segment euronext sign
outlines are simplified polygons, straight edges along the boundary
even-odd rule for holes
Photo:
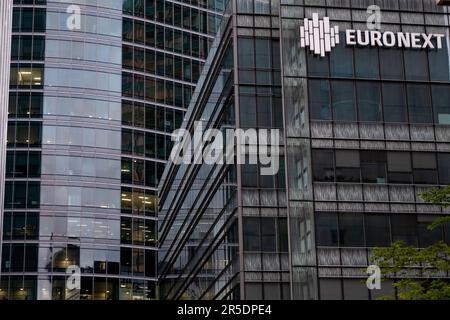
[[[345,31],[345,44],[348,46],[373,47],[400,48],[425,49],[443,49],[444,34],[432,34],[409,32],[394,32],[388,31],[384,32],[372,30],[357,30],[349,29]],[[310,51],[314,54],[324,57],[326,53],[330,52],[341,40],[338,26],[330,26],[330,21],[327,16],[320,20],[317,13],[312,13],[312,19],[305,18],[303,26],[300,27],[300,43],[303,48],[309,47]]]
[[[396,33],[388,31],[384,32],[369,30],[364,31],[360,30],[346,30],[346,44],[350,46],[369,46],[388,47],[424,49],[426,48],[431,49],[441,49],[443,45],[444,34],[407,33],[399,32]]]

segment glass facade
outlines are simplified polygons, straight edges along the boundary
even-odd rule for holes
[[[157,230],[157,185],[171,149],[170,133],[181,125],[194,88],[221,17],[224,4],[221,0],[203,1],[108,0],[15,0],[13,16],[10,89],[8,112],[8,142],[1,266],[0,299],[32,300],[145,300],[158,298],[156,284]],[[81,272],[80,286],[72,286],[73,270]]]
[[[426,204],[417,195],[438,185],[448,185],[448,92],[450,92],[449,31],[448,8],[436,6],[435,1],[423,0],[376,1],[381,10],[381,32],[393,32],[439,34],[445,35],[441,50],[371,46],[363,47],[346,45],[346,30],[367,30],[368,6],[370,1],[305,1],[281,1],[281,12],[284,107],[285,115],[290,239],[291,243],[292,293],[294,299],[372,299],[395,292],[390,283],[382,283],[382,290],[368,290],[365,284],[367,277],[365,271],[373,247],[388,246],[394,241],[401,241],[414,246],[423,247],[439,240],[448,240],[448,226],[429,233],[425,227],[438,216],[446,213],[440,207]],[[319,13],[319,19],[329,16],[331,26],[339,26],[341,42],[324,57],[315,56],[307,49],[299,48],[300,28],[306,18],[311,19],[313,13]]]
[[[349,0],[301,0],[261,1],[245,0],[230,2],[214,48],[198,84],[183,127],[193,131],[193,121],[201,119],[210,127],[222,128],[224,119],[216,115],[221,109],[216,107],[205,117],[203,113],[220,101],[207,99],[229,96],[228,86],[218,95],[214,93],[215,83],[221,74],[223,58],[232,50],[233,106],[223,115],[231,115],[232,126],[238,128],[279,128],[282,132],[279,175],[261,176],[258,164],[229,166],[234,174],[232,203],[215,207],[214,195],[231,181],[218,174],[210,174],[214,166],[202,165],[192,166],[170,164],[166,169],[160,187],[160,244],[159,271],[162,299],[372,299],[396,292],[390,282],[383,282],[381,290],[368,290],[365,283],[367,276],[365,272],[373,247],[389,246],[395,240],[421,248],[440,240],[449,241],[450,230],[448,225],[430,232],[425,227],[437,217],[448,213],[447,209],[424,203],[417,194],[435,187],[449,184],[450,136],[449,117],[450,68],[448,7],[438,7],[433,0],[401,0],[375,1],[381,10],[381,32],[443,34],[442,49],[371,46],[346,46],[346,29],[367,30],[367,8],[373,1]],[[314,13],[330,19],[330,25],[339,27],[341,41],[322,58],[301,47],[301,28],[305,18],[311,19]],[[224,213],[229,215],[227,222],[222,222]]]

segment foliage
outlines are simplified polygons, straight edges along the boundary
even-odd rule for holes
[[[395,242],[390,247],[384,248],[374,248],[371,263],[379,266],[383,276],[383,280],[392,280],[394,285],[397,289],[398,298],[408,300],[445,300],[450,299],[450,282],[441,275],[446,275],[450,267],[450,246],[441,241],[427,247],[419,249],[406,245],[402,242]],[[435,189],[420,195],[424,201],[441,206],[445,208],[450,207],[450,186],[442,189]],[[427,229],[432,230],[450,221],[450,216],[445,216],[435,220]],[[395,297],[382,297],[382,299],[392,299]]]

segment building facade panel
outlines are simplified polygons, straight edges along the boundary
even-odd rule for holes
[[[381,291],[367,290],[364,279],[372,249],[400,241],[420,248],[440,240],[448,241],[448,225],[429,233],[425,227],[435,218],[449,212],[438,206],[427,204],[420,199],[420,193],[449,183],[448,152],[450,72],[448,7],[438,6],[432,0],[396,1],[377,1],[380,24],[374,24],[368,9],[370,1],[250,1],[229,2],[230,23],[223,29],[232,34],[234,105],[232,111],[235,128],[262,128],[281,129],[280,174],[269,178],[259,174],[257,165],[236,165],[236,209],[238,255],[233,259],[237,267],[222,269],[236,279],[236,289],[232,292],[219,277],[214,280],[216,293],[208,298],[249,299],[372,299],[395,292],[390,283],[384,283]],[[198,221],[186,219],[190,214],[181,211],[176,203],[186,200],[191,193],[180,193],[185,183],[194,180],[196,174],[170,163],[161,184],[161,221],[159,234],[174,234],[161,239],[160,276],[161,284],[169,283],[169,292],[162,298],[198,298],[182,291],[197,280],[197,274],[189,268],[180,273],[170,267],[188,247],[176,238],[191,235]],[[225,49],[219,45],[207,60],[211,62],[204,72],[205,82],[199,82],[184,125],[191,131],[199,110],[207,109],[206,97],[211,96],[210,85]],[[202,234],[196,243],[214,242],[210,234]],[[208,114],[208,127],[220,126],[216,118]],[[209,185],[203,185],[202,193],[213,192]],[[210,251],[209,259],[220,262]]]

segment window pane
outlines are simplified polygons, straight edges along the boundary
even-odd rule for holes
[[[392,183],[411,183],[411,174],[412,170],[411,161],[411,157],[409,152],[388,152],[387,154],[389,182]]]
[[[422,85],[411,84],[407,86],[408,96],[408,101],[410,117],[410,122],[415,123],[433,123],[432,116],[430,90],[428,86]]]
[[[360,160],[358,151],[342,151],[338,150],[336,153],[336,180],[342,182],[360,182]]]
[[[260,243],[260,228],[259,219],[255,218],[245,218],[244,223],[244,250],[247,251],[260,251],[261,248]]]
[[[334,120],[356,121],[355,101],[355,97],[354,88],[353,82],[347,81],[331,81],[332,91],[332,100],[333,106]]]
[[[276,222],[275,218],[262,218],[261,221],[261,251],[266,252],[275,252],[277,251],[276,247],[276,226],[275,222]]]
[[[384,118],[385,122],[407,122],[407,115],[406,96],[404,86],[403,84],[389,83],[384,83],[382,87],[383,93]]]
[[[381,100],[380,87],[379,83],[371,82],[358,82],[357,85],[357,97],[359,113],[359,121],[382,121]]]
[[[435,122],[439,124],[445,124],[450,125],[450,87],[445,85],[439,86],[434,84],[431,89],[432,91],[433,105],[435,116]]]
[[[424,217],[418,216],[418,225],[419,247],[424,248],[443,240],[442,233],[442,228],[440,225],[432,230],[429,230],[428,227],[437,217],[428,216]]]
[[[342,43],[335,47],[332,51],[330,55],[330,64],[331,76],[342,77],[353,77],[353,48],[347,47]],[[344,40],[345,35],[342,31],[340,35]]]
[[[393,241],[402,241],[408,245],[417,246],[416,220],[416,216],[414,215],[399,214],[395,214],[391,217],[392,233]]]
[[[390,235],[391,234],[390,229],[389,220],[389,216],[385,215],[370,215],[365,216],[366,245],[366,247],[384,247],[389,246],[391,242]]]
[[[358,246],[364,246],[363,218],[362,214],[347,213],[343,214],[339,214],[339,235],[340,241],[339,246],[347,246],[351,247]]]
[[[370,47],[364,48],[355,48],[355,67],[356,77],[362,78],[366,78],[375,79],[379,78],[378,54],[378,50],[374,48]]]
[[[314,180],[319,181],[334,181],[334,164],[333,153],[332,151],[318,150],[313,150],[312,159],[314,175]]]
[[[421,184],[437,184],[437,172],[436,155],[433,153],[422,153],[415,152],[413,155],[413,167],[414,183]]]
[[[337,215],[333,213],[317,213],[316,216],[316,238],[318,246],[338,246],[338,238],[337,219]]]
[[[311,119],[316,120],[331,120],[330,95],[329,81],[322,80],[309,80],[309,100]]]
[[[444,154],[438,154],[439,172],[439,176],[440,184],[450,185],[450,154],[446,153]]]
[[[363,182],[370,183],[386,183],[386,164],[387,160],[386,157],[386,153],[382,151],[361,151],[361,167]]]
[[[239,67],[244,68],[254,68],[255,64],[254,57],[254,44],[253,39],[243,38],[239,38],[238,41],[239,51],[238,49],[239,58],[238,56],[239,62]]]
[[[427,52],[423,50],[424,51],[418,50],[404,50],[405,71],[406,79],[409,80],[428,80],[428,69]]]
[[[389,79],[400,80],[404,78],[403,67],[403,57],[401,49],[387,49],[385,50],[379,50],[380,57],[380,61],[381,77],[383,79]]]

